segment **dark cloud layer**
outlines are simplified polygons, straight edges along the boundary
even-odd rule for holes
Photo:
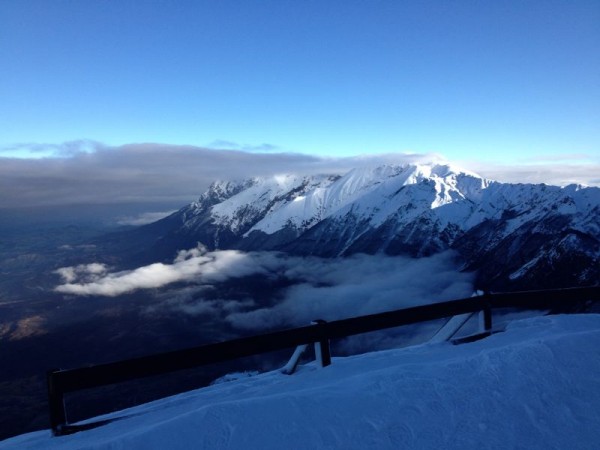
[[[9,158],[0,156],[0,208],[9,208],[63,205],[134,204],[160,205],[145,211],[163,211],[180,207],[195,199],[216,179],[239,179],[287,172],[304,173],[342,173],[352,168],[368,164],[415,162],[443,158],[435,154],[390,154],[341,158],[323,158],[301,154],[275,152],[276,147],[266,144],[251,151],[237,144],[238,150],[220,150],[197,147],[156,144],[134,144],[117,147],[109,147],[93,141],[83,140],[50,146],[54,156],[36,159]],[[598,164],[583,163],[577,166],[525,166],[521,169],[507,166],[483,166],[471,165],[466,169],[474,169],[484,176],[512,182],[544,182],[548,183],[579,182],[592,184],[592,180],[597,179]],[[47,152],[49,145],[23,144],[34,151]]]
[[[174,206],[182,206],[198,197],[212,181],[219,179],[240,179],[286,172],[309,173],[343,172],[367,160],[406,162],[422,159],[423,155],[392,155],[364,158],[326,159],[301,154],[283,153],[253,153],[237,150],[218,150],[196,147],[153,144],[135,144],[112,148],[96,144],[94,151],[89,151],[90,141],[85,141],[85,151],[73,151],[74,144],[68,146],[67,156],[35,159],[0,158],[0,208],[11,208],[23,206],[95,204],[152,203],[170,204]]]
[[[77,204],[138,203],[170,203],[181,206],[197,197],[215,179],[225,179],[267,174],[285,167],[306,166],[315,162],[315,158],[299,155],[278,154],[274,155],[252,154],[240,151],[221,151],[192,147],[149,144],[137,144],[114,148],[98,146],[93,152],[80,151],[69,156],[35,159],[2,158],[0,168],[0,207]]]

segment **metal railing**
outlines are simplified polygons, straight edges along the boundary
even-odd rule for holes
[[[313,325],[217,343],[186,349],[82,368],[50,371],[47,376],[50,423],[53,434],[58,436],[72,433],[100,425],[104,422],[81,425],[69,424],[64,401],[65,394],[89,388],[93,388],[245,357],[315,343],[320,344],[320,360],[322,367],[331,364],[329,341],[333,339],[464,314],[482,312],[484,319],[483,335],[489,335],[492,328],[492,310],[498,308],[515,308],[521,310],[548,310],[552,312],[563,311],[588,301],[600,301],[600,286],[567,289],[498,293],[488,293],[478,296],[328,322],[316,321]]]

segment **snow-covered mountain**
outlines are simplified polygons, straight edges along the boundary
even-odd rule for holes
[[[508,184],[491,181],[448,164],[430,163],[356,168],[343,175],[304,176],[288,174],[264,178],[254,178],[238,182],[216,182],[196,201],[169,217],[135,232],[152,240],[151,253],[171,257],[177,249],[193,247],[199,242],[209,249],[278,250],[294,254],[336,257],[362,252],[425,256],[450,249],[456,250],[462,259],[463,269],[478,271],[477,283],[479,288],[538,287],[596,284],[600,278],[600,188],[571,185],[566,187],[528,184]]]

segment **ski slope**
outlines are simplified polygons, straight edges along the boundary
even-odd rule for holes
[[[334,358],[332,366],[322,369],[307,364],[292,376],[271,372],[230,381],[165,399],[107,416],[125,418],[95,429],[54,439],[48,431],[35,432],[0,442],[0,449],[141,449],[393,449],[404,448],[445,449],[516,448],[529,449],[596,449],[600,440],[600,315],[591,315],[545,316],[511,322],[505,331],[478,342],[456,346],[447,343],[422,345],[343,358]]]

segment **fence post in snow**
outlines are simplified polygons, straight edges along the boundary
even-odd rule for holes
[[[64,394],[62,389],[59,385],[55,376],[56,370],[52,370],[47,373],[47,380],[49,403],[49,412],[51,429],[54,436],[59,436],[63,434],[62,430],[67,422],[64,400]]]
[[[453,337],[467,322],[473,315],[475,313],[464,313],[466,314],[456,315],[449,319],[436,333],[429,341],[429,343],[439,343],[443,342],[450,341]]]
[[[292,356],[288,362],[280,371],[285,374],[290,375],[294,373],[298,365],[301,356],[308,346],[308,344],[304,344],[296,347],[296,348]]]
[[[487,333],[491,332],[492,326],[492,315],[490,299],[491,299],[491,294],[487,290],[482,297],[482,302],[484,305],[483,309],[479,312],[479,333]]]
[[[319,341],[314,343],[315,358],[320,367],[325,367],[331,365],[331,357],[329,340],[324,331],[321,336]],[[321,319],[317,319],[312,322],[315,326],[319,327],[323,327],[327,322]]]

